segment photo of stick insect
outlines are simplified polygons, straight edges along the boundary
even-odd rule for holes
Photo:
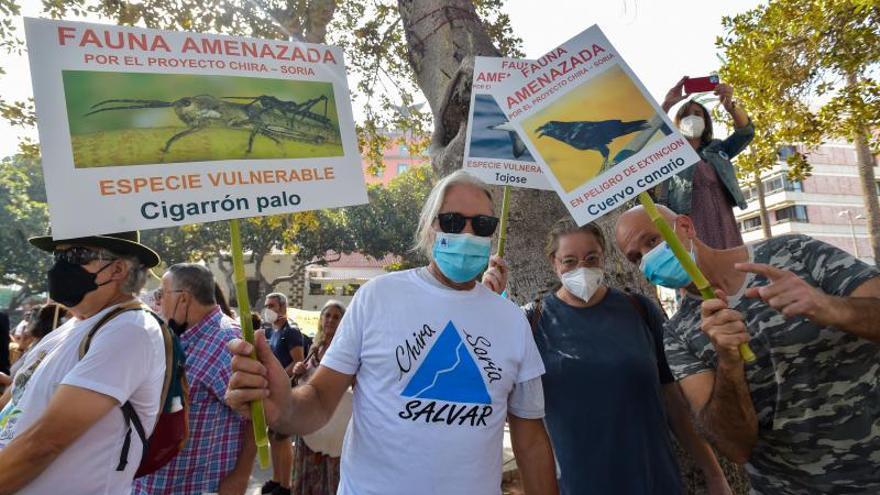
[[[177,118],[188,127],[171,136],[161,150],[166,154],[175,142],[184,137],[212,127],[249,130],[247,153],[252,151],[255,137],[260,134],[280,145],[279,139],[288,139],[320,144],[336,133],[336,128],[327,115],[327,97],[323,96],[299,103],[281,100],[271,96],[217,98],[211,95],[186,96],[173,101],[137,99],[110,99],[101,101],[91,106],[91,110],[85,116],[107,111],[162,108],[173,108]],[[321,101],[325,102],[323,115],[312,112],[311,108]],[[249,99],[248,103],[231,102],[226,99]]]

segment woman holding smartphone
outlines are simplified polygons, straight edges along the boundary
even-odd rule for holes
[[[693,98],[679,107],[674,120],[680,131],[700,156],[701,160],[698,164],[681,172],[658,188],[657,199],[677,213],[690,215],[703,242],[716,249],[725,249],[743,244],[732,209],[734,205],[746,210],[747,204],[738,183],[732,159],[750,143],[754,136],[754,128],[747,114],[733,98],[733,89],[729,84],[718,83],[710,78],[690,79],[684,76],[668,92],[661,107],[667,112],[676,104],[687,98],[689,93],[711,88],[733,120],[734,132],[724,140],[714,139],[712,121],[709,111]]]

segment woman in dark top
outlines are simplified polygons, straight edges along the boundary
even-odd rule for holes
[[[714,139],[712,120],[709,112],[703,105],[692,99],[681,106],[677,112],[674,121],[681,132],[700,156],[701,161],[676,175],[658,189],[658,200],[677,213],[689,215],[694,222],[701,241],[716,249],[727,249],[743,244],[733,211],[733,205],[745,210],[747,204],[738,183],[735,170],[731,160],[749,144],[754,136],[754,129],[748,116],[733,98],[733,88],[726,84],[719,84],[714,92],[733,120],[734,132],[724,140]],[[665,111],[686,98],[683,89],[686,78],[682,78],[667,94],[662,106]]]
[[[560,469],[560,489],[562,494],[658,494],[671,495],[682,493],[681,481],[667,426],[667,418],[680,443],[688,450],[709,480],[709,493],[715,495],[731,493],[711,447],[694,430],[689,412],[667,365],[662,345],[662,325],[665,318],[655,304],[645,297],[631,295],[603,285],[604,241],[601,231],[592,224],[580,227],[567,218],[556,223],[550,233],[546,253],[563,286],[526,308],[546,370],[543,380],[545,399],[545,420]]]

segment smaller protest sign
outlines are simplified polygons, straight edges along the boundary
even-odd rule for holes
[[[463,168],[489,184],[514,186],[548,190],[553,189],[517,132],[511,125],[491,94],[490,90],[513,75],[522,78],[518,70],[531,61],[508,58],[484,57],[476,56],[475,60],[473,86],[472,90]]]
[[[643,191],[652,188],[699,161],[699,157],[684,137],[679,134],[670,120],[597,26],[593,26],[534,61],[524,64],[502,83],[493,86],[490,91],[509,120],[578,224],[585,224],[613,210]]]

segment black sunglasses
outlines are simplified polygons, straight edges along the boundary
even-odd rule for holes
[[[497,217],[486,215],[476,215],[468,217],[456,212],[450,212],[448,213],[442,213],[437,216],[440,228],[445,233],[461,233],[464,229],[468,220],[470,220],[474,234],[481,237],[488,237],[493,234],[499,221]]]
[[[95,260],[104,260],[111,261],[117,258],[106,257],[102,252],[85,247],[79,246],[75,246],[62,250],[57,250],[53,252],[55,261],[59,261],[63,260],[69,263],[77,265],[85,265]]]

